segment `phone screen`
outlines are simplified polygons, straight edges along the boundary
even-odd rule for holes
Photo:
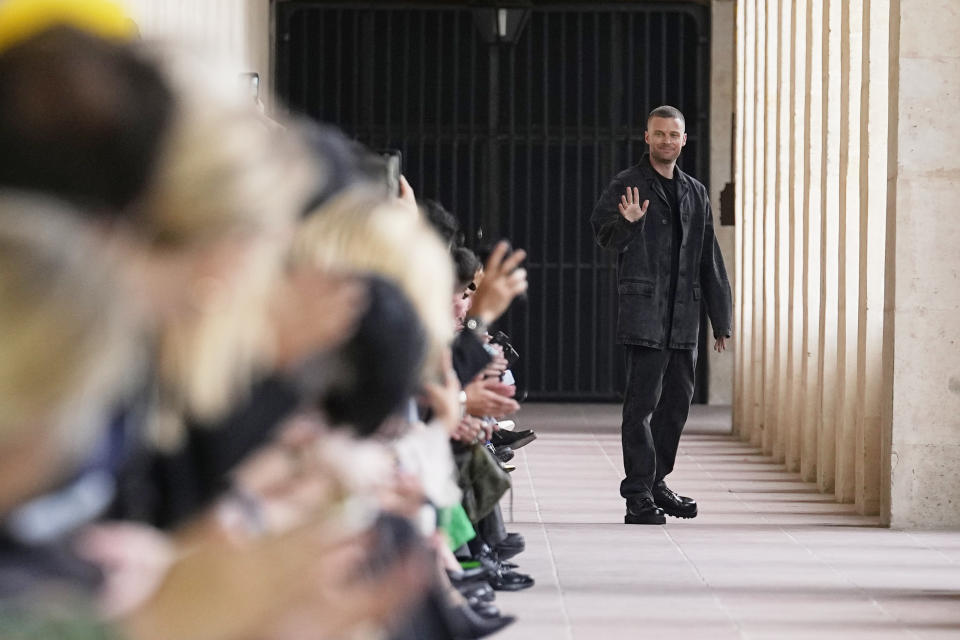
[[[381,155],[384,159],[386,167],[386,181],[388,193],[396,196],[400,196],[400,177],[402,173],[402,155],[400,150],[382,150]]]
[[[255,72],[249,72],[245,73],[240,73],[240,79],[241,87],[247,97],[251,98],[255,103],[259,98],[259,89],[260,81],[259,74]]]

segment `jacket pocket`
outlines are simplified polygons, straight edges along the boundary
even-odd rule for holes
[[[654,344],[661,343],[663,339],[663,325],[662,308],[658,303],[655,284],[652,280],[628,279],[620,280],[618,287],[619,292],[618,317],[618,340],[634,343],[638,340]]]
[[[636,280],[631,280],[628,279],[619,281],[618,290],[620,294],[635,295],[640,295],[649,297],[653,297],[654,293],[654,285],[652,281]]]

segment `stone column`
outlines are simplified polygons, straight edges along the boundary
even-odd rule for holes
[[[884,270],[876,266],[884,264],[887,211],[886,193],[889,30],[889,0],[865,0],[863,10],[862,94],[861,98],[860,175],[860,222],[859,345],[857,357],[858,379],[856,410],[856,453],[855,502],[859,513],[876,515],[880,509],[881,474],[880,427],[883,361],[882,356],[883,328]]]
[[[721,226],[719,218],[720,191],[733,179],[732,155],[735,78],[735,58],[734,45],[736,34],[734,10],[735,0],[716,0],[712,7],[711,31],[712,35],[711,50],[710,169],[711,199],[715,216],[714,225],[716,235],[732,284],[737,287],[735,259],[735,235],[737,227]],[[740,322],[736,321],[733,338],[727,345],[728,351],[722,355],[710,350],[710,392],[709,403],[714,404],[732,404],[734,363],[742,338],[739,334]],[[735,214],[736,225],[740,225],[740,216]],[[712,333],[708,337],[711,347],[713,343]]]
[[[745,226],[744,199],[746,130],[746,47],[747,35],[745,25],[746,0],[740,0],[736,5],[736,30],[735,34],[736,48],[735,124],[734,165],[735,213],[735,243],[733,292],[734,296],[734,329],[737,339],[734,361],[734,379],[732,413],[732,426],[734,434],[744,438],[749,430],[746,423],[750,414],[745,408],[748,401],[747,381],[750,377],[745,365],[745,359],[750,341],[749,327],[746,322],[750,314],[745,312],[747,300],[744,295],[745,277],[744,263],[745,257]]]
[[[776,295],[776,250],[777,212],[776,208],[777,144],[777,102],[779,90],[779,54],[778,47],[779,25],[779,5],[775,2],[764,2],[764,65],[765,77],[763,101],[764,105],[764,139],[762,151],[765,156],[761,187],[763,195],[761,214],[763,221],[762,303],[763,317],[763,377],[764,391],[762,449],[768,455],[772,454],[774,437],[777,426],[777,387],[778,373],[776,363],[776,318],[777,312]]]
[[[791,0],[788,4],[792,13],[791,47],[789,152],[791,157],[789,179],[789,237],[790,247],[788,312],[788,383],[784,427],[786,431],[784,457],[786,468],[790,471],[799,471],[801,455],[801,414],[803,382],[803,319],[804,307],[803,276],[805,269],[803,250],[803,231],[807,214],[804,204],[806,148],[804,144],[806,121],[804,107],[806,91],[805,77],[806,63],[806,3]]]
[[[892,216],[887,254],[887,307],[885,347],[888,351],[886,391],[891,401],[885,417],[889,420],[891,465],[890,522],[894,527],[916,528],[960,527],[960,345],[960,226],[957,222],[958,184],[960,180],[960,128],[955,111],[960,97],[960,5],[954,0],[895,0],[892,4],[891,97],[889,185]]]
[[[753,101],[754,117],[752,131],[753,148],[749,151],[752,156],[753,173],[747,180],[752,193],[752,245],[752,291],[753,329],[750,367],[753,373],[752,394],[754,413],[750,438],[751,444],[760,446],[764,429],[764,404],[765,398],[763,349],[764,339],[763,278],[763,243],[764,224],[763,217],[764,187],[763,183],[765,158],[764,153],[765,138],[764,131],[765,63],[765,20],[764,1],[753,2],[754,32],[754,90],[752,95],[748,94],[748,99]]]
[[[776,170],[773,177],[774,191],[773,215],[775,220],[774,269],[774,340],[775,400],[771,455],[780,462],[784,459],[788,414],[788,393],[790,382],[788,378],[789,349],[788,344],[788,322],[790,242],[789,179],[791,168],[790,141],[790,101],[792,13],[790,0],[779,0],[776,27],[777,34],[776,133]]]
[[[860,3],[844,3],[841,12],[842,31],[841,36],[841,124],[838,261],[838,331],[837,344],[838,364],[836,394],[836,478],[835,495],[840,502],[853,502],[855,495],[856,435],[856,405],[858,382],[857,356],[858,352],[860,215],[860,162],[862,23],[863,12]]]
[[[806,481],[816,481],[818,468],[820,401],[820,350],[821,316],[820,311],[821,293],[821,240],[823,165],[823,77],[822,73],[824,33],[823,24],[824,0],[806,0],[806,56],[805,83],[806,95],[804,107],[807,125],[804,138],[806,152],[804,160],[804,247],[803,304],[804,308],[802,349],[805,357],[802,365],[801,448],[801,476]]]
[[[822,167],[823,185],[821,196],[822,228],[821,241],[820,358],[819,385],[821,394],[818,439],[817,483],[821,491],[832,492],[835,484],[836,438],[835,408],[838,373],[837,337],[838,329],[838,252],[840,203],[841,87],[841,7],[846,0],[824,0],[823,25],[823,124],[821,142],[823,149]]]
[[[756,389],[755,348],[756,340],[754,270],[755,238],[754,215],[756,83],[756,0],[743,0],[740,19],[741,23],[743,68],[740,95],[742,106],[741,171],[736,193],[740,213],[739,226],[740,249],[736,260],[741,270],[741,284],[739,288],[741,307],[739,311],[741,318],[740,363],[743,389],[740,416],[737,426],[741,439],[752,441],[754,432],[759,428],[756,423],[758,398]]]

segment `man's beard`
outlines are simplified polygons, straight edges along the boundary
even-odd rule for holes
[[[658,162],[664,163],[668,163],[675,162],[679,156],[679,150],[676,152],[665,152],[669,155],[662,155],[665,153],[652,148],[651,147],[650,152],[651,157]]]

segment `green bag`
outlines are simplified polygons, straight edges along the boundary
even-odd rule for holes
[[[462,504],[471,522],[475,524],[491,512],[511,485],[510,478],[490,451],[481,444],[477,443],[458,457],[458,483],[463,493]]]
[[[476,533],[461,503],[452,506],[438,510],[438,528],[445,533],[451,550],[456,550],[464,544],[476,537]]]

